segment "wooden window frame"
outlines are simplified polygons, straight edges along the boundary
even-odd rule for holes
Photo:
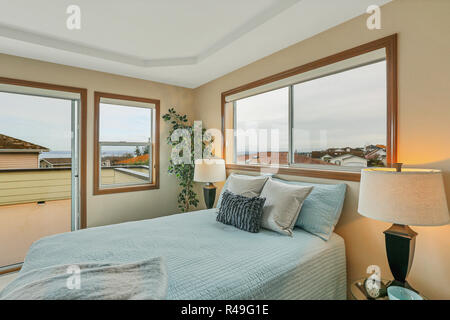
[[[80,136],[80,169],[79,167],[80,178],[80,229],[87,228],[87,221],[86,198],[87,194],[86,189],[87,174],[86,176],[87,160],[86,162],[87,156],[87,89],[39,82],[15,79],[0,77],[0,83],[5,84],[44,89],[66,92],[77,93],[80,95]]]
[[[94,182],[93,195],[99,195],[150,190],[159,189],[160,153],[160,100],[148,98],[144,98],[124,95],[101,92],[94,91]],[[100,188],[100,181],[99,177],[100,171],[99,165],[100,161],[99,154],[99,130],[100,128],[99,123],[100,101],[101,97],[113,99],[133,101],[152,104],[155,105],[155,117],[154,121],[155,131],[153,157],[153,182],[134,186],[113,187],[107,188]]]
[[[221,104],[222,136],[225,137],[225,116],[226,97],[231,95],[303,73],[309,71],[331,64],[357,56],[376,50],[384,48],[386,52],[387,100],[387,144],[386,149],[388,166],[397,162],[397,143],[398,139],[397,124],[398,103],[397,82],[397,34],[391,35],[338,53],[276,74],[257,80],[227,91],[221,93]],[[352,181],[360,181],[361,173],[327,169],[320,169],[279,165],[281,166],[276,167],[278,174],[301,176],[317,178],[332,179]],[[232,164],[228,163],[225,167],[229,170],[252,171],[257,172],[263,169],[274,169],[274,166],[262,165],[252,165]],[[226,160],[226,138],[222,139],[222,156]]]

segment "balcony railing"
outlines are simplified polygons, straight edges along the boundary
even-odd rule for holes
[[[69,199],[71,198],[71,168],[46,168],[44,169],[12,169],[0,170],[0,206],[5,205],[19,204],[46,201]]]

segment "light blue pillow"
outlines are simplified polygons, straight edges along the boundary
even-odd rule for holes
[[[297,181],[288,181],[274,178],[272,179],[291,184],[295,184],[305,186],[313,186],[313,190],[305,200],[301,209],[299,216],[295,225],[311,233],[316,235],[325,240],[329,239],[340,217],[345,197],[346,189],[346,184],[323,184],[309,183]]]

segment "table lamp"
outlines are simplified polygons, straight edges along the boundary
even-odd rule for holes
[[[204,193],[204,197],[206,206],[209,209],[213,207],[215,201],[216,191],[216,186],[212,183],[226,180],[226,176],[225,163],[223,159],[199,159],[195,161],[194,177],[194,181],[199,182],[205,182],[206,184],[203,189]]]
[[[406,280],[411,267],[414,255],[416,233],[408,226],[437,226],[449,224],[450,220],[442,174],[441,170],[423,169],[401,169],[401,164],[394,164],[395,168],[376,168],[362,169],[361,178],[358,211],[363,216],[394,224],[384,232],[387,256],[390,269],[394,277],[393,285],[405,287],[413,290]]]

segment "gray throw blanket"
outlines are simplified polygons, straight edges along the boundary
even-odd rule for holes
[[[159,257],[133,263],[121,264],[90,263],[53,266],[35,270],[21,274],[0,293],[0,300],[62,300],[81,299],[86,300],[109,299],[157,300],[166,298],[168,283],[167,270],[164,258]]]

